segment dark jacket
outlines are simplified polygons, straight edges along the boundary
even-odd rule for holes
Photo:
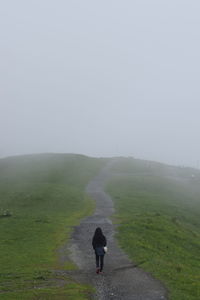
[[[102,234],[101,236],[95,236],[94,234],[92,241],[92,245],[94,250],[96,251],[97,248],[101,248],[105,247],[107,243],[106,241],[106,237]]]

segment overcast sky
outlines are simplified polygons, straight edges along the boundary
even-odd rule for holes
[[[199,166],[200,156],[200,19],[200,0],[194,0],[83,0],[8,0],[0,2],[0,157],[29,153],[52,152],[80,153],[92,156],[131,156],[181,165]]]

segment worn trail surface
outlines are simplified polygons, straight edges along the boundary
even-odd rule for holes
[[[80,225],[75,228],[71,241],[70,250],[72,260],[79,266],[79,272],[75,272],[74,275],[76,279],[82,282],[91,284],[95,287],[96,291],[92,299],[105,300],[114,299],[133,300],[135,299],[140,300],[150,300],[167,299],[166,291],[160,282],[154,279],[150,275],[134,265],[119,247],[115,239],[115,227],[109,218],[114,213],[113,203],[111,197],[104,192],[104,186],[110,175],[110,166],[109,165],[101,171],[99,175],[90,182],[87,187],[87,193],[96,200],[96,211],[93,215],[83,220]],[[91,245],[92,237],[96,228],[97,227],[101,227],[107,238],[108,244],[108,252],[105,256],[105,262],[104,273],[98,276],[95,272],[95,261],[94,252]]]

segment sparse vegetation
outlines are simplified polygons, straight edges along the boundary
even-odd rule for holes
[[[39,155],[15,157],[0,160],[0,234],[1,238],[0,249],[0,281],[1,299],[27,299],[86,299],[90,288],[79,285],[75,283],[67,276],[55,274],[54,270],[65,270],[71,263],[66,261],[64,266],[59,262],[57,249],[67,241],[74,225],[78,223],[80,219],[92,212],[94,205],[92,201],[85,195],[84,189],[89,179],[95,175],[104,164],[104,160],[88,158],[84,156],[59,154],[60,155],[48,154],[46,155]]]
[[[0,214],[0,218],[9,217],[13,216],[12,215],[12,213],[8,210],[7,209],[5,210],[2,209]]]
[[[108,186],[108,191],[112,195],[115,202],[116,210],[115,221],[120,224],[119,231],[117,236],[122,247],[129,255],[132,260],[138,263],[143,262],[142,267],[152,273],[156,277],[164,282],[169,291],[170,299],[175,300],[195,300],[200,299],[200,262],[199,258],[200,250],[200,172],[195,170],[171,167],[151,162],[152,163],[130,159],[122,159],[119,163],[115,165],[114,169],[119,175],[112,180]],[[195,173],[195,181],[193,176],[190,175]]]

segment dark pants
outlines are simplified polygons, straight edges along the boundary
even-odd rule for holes
[[[99,255],[95,254],[96,256],[96,267],[99,268],[100,266],[100,271],[104,270],[103,269],[104,261],[104,255]]]

